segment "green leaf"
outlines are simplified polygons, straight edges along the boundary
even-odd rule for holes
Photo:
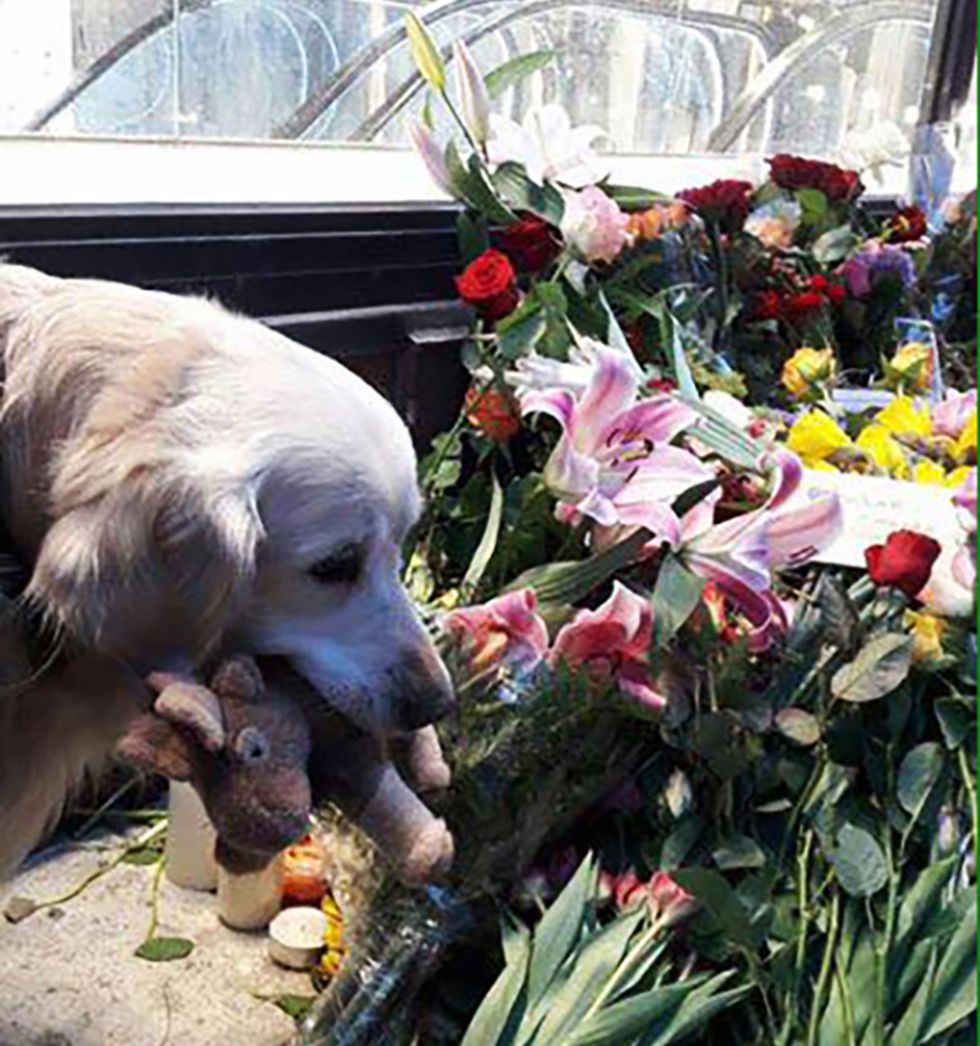
[[[150,846],[148,847],[142,847],[128,852],[122,859],[124,863],[141,866],[145,866],[157,864],[162,859],[162,849]]]
[[[580,934],[588,902],[594,893],[596,870],[593,859],[588,855],[559,896],[544,914],[534,933],[527,982],[527,999],[529,1008],[533,1008],[541,998],[574,946]]]
[[[575,604],[590,593],[593,589],[636,560],[644,546],[652,539],[652,534],[645,530],[640,530],[608,549],[585,560],[553,563],[527,571],[506,587],[506,591],[513,591],[526,587],[534,588],[542,603]]]
[[[680,869],[672,876],[677,883],[695,897],[704,911],[708,913],[721,931],[731,942],[741,947],[755,947],[756,939],[748,915],[742,903],[725,878],[715,871],[707,869]]]
[[[529,933],[522,934],[513,933],[504,937],[509,943],[506,966],[483,1000],[466,1031],[460,1046],[510,1046],[525,1012],[526,1000],[524,989],[531,947]]]
[[[925,804],[943,769],[944,759],[942,748],[938,743],[928,742],[917,746],[907,753],[900,766],[897,779],[897,796],[900,804],[912,817],[917,817]]]
[[[712,856],[719,868],[726,870],[763,867],[766,863],[766,855],[759,845],[752,839],[745,835],[734,833],[723,838],[712,852]]]
[[[918,1041],[924,1044],[929,1043],[975,1011],[977,1003],[976,997],[977,979],[977,935],[976,896],[974,892],[971,906],[943,954],[936,974],[924,1023],[924,1032]]]
[[[474,153],[470,158],[468,169],[469,177],[465,184],[464,194],[466,199],[491,222],[495,224],[510,225],[517,222],[517,216],[500,198],[493,182],[489,179],[479,156]]]
[[[516,360],[530,353],[545,334],[547,326],[547,319],[544,309],[536,298],[528,296],[521,306],[497,325],[498,351],[505,360]]]
[[[947,749],[957,749],[967,737],[976,733],[976,709],[960,697],[948,697],[935,700],[933,706]]]
[[[496,474],[492,475],[492,485],[491,502],[484,532],[463,579],[463,586],[471,590],[476,588],[483,577],[496,549],[501,529],[504,502],[503,491]]]
[[[704,579],[690,571],[676,555],[668,554],[663,561],[652,597],[653,618],[656,644],[665,648],[701,602],[706,583]]]
[[[540,50],[520,55],[502,64],[485,75],[484,80],[491,99],[499,98],[505,91],[551,63],[556,56],[556,52],[551,50]]]
[[[831,688],[833,695],[840,700],[859,703],[877,700],[894,691],[907,677],[911,664],[912,638],[904,634],[886,633],[874,637],[868,642],[853,661],[839,669],[832,679]]]
[[[665,839],[661,853],[659,865],[662,870],[672,871],[682,864],[696,843],[703,828],[703,824],[700,818],[695,815],[688,815],[678,822],[677,826]]]
[[[647,210],[659,204],[671,203],[673,198],[669,195],[639,187],[604,185],[602,190],[625,211],[632,211]]]
[[[524,211],[532,213],[555,227],[560,227],[564,214],[564,201],[560,193],[550,183],[540,186],[531,181],[523,167],[513,162],[507,162],[499,166],[492,175],[492,181],[495,188],[507,205],[517,211]]]
[[[641,910],[617,918],[605,927],[592,935],[584,947],[576,953],[568,978],[554,996],[546,998],[547,1014],[536,1035],[537,1042],[564,1043],[595,1001],[623,959],[632,938],[647,914]],[[635,957],[631,954],[630,961],[634,963]]]
[[[811,188],[804,188],[795,191],[794,195],[803,210],[802,219],[803,224],[817,225],[824,219],[828,211],[828,200],[825,194],[820,190]]]
[[[851,896],[860,898],[872,896],[886,885],[888,880],[888,869],[886,859],[878,843],[870,833],[850,823],[845,823],[838,836],[837,846],[833,856],[833,862],[841,887]]]
[[[461,255],[464,263],[468,264],[484,253],[491,246],[485,222],[475,220],[471,215],[464,211],[459,214],[457,221],[457,237]]]
[[[819,721],[810,713],[798,708],[786,708],[779,711],[775,717],[775,724],[778,731],[790,741],[802,747],[812,747],[820,740],[821,732]]]
[[[819,263],[825,265],[833,265],[843,260],[850,252],[856,246],[861,242],[859,237],[852,231],[849,225],[843,225],[830,230],[823,234],[816,240],[811,249],[815,260]]]
[[[644,1038],[640,1046],[669,1046],[669,1044],[683,1041],[696,1032],[702,1031],[711,1020],[720,1013],[739,1002],[755,989],[751,984],[716,994],[716,989],[729,980],[732,973],[722,973],[706,983],[689,996],[682,1005],[670,1023],[655,1040]]]
[[[134,953],[136,957],[152,962],[168,962],[182,959],[190,955],[194,948],[194,943],[187,939],[176,937],[153,937],[144,941]]]
[[[412,58],[420,74],[431,87],[440,93],[444,91],[446,82],[445,66],[439,51],[421,20],[414,13],[410,12],[405,15],[405,26]]]
[[[298,1020],[305,1016],[316,999],[316,996],[307,996],[291,994],[284,994],[272,1000],[275,1005],[292,1019]]]
[[[568,1046],[621,1046],[646,1029],[654,1022],[670,1016],[693,990],[697,982],[657,988],[636,995],[605,1008],[582,1024],[561,1046]]]
[[[932,948],[930,952],[927,968],[917,992],[907,1007],[897,1026],[889,1039],[889,1046],[916,1046],[921,1041],[920,1034],[926,1017],[927,1005],[933,990],[933,981],[936,965],[936,949]]]

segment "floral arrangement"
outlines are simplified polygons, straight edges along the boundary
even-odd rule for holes
[[[545,104],[516,122],[492,112],[494,96],[550,59],[529,54],[483,77],[464,45],[454,47],[454,91],[441,53],[412,15],[408,34],[420,72],[457,121],[460,141],[438,145],[428,124],[415,128],[415,144],[437,182],[461,203],[459,292],[475,319],[463,356],[473,381],[454,427],[436,439],[421,475],[430,505],[408,558],[409,583],[439,632],[458,685],[460,716],[444,730],[456,777],[443,812],[457,836],[460,856],[451,883],[414,900],[390,882],[378,891],[333,987],[306,1022],[303,1043],[619,1044],[716,1043],[963,1043],[976,1041],[976,844],[976,388],[955,391],[975,353],[975,218],[972,201],[933,215],[913,205],[876,215],[862,204],[862,173],[798,156],[773,156],[764,185],[729,179],[669,196],[611,184],[595,146],[600,129],[573,126],[562,109]],[[962,521],[955,549],[907,527],[866,548],[864,570],[818,562],[845,524],[839,495],[806,487],[807,474],[831,472],[928,483]],[[932,597],[946,555],[959,615]]]

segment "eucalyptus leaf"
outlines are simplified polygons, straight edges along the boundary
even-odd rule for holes
[[[184,959],[191,954],[194,948],[194,943],[187,939],[176,937],[153,937],[144,941],[134,953],[136,957],[152,962],[166,962]]]
[[[556,57],[556,52],[552,50],[540,50],[520,55],[497,67],[485,75],[484,80],[490,99],[497,99],[507,90],[533,74],[549,65]]]
[[[906,754],[899,767],[896,785],[898,800],[904,810],[914,817],[919,815],[942,772],[944,759],[942,747],[933,741],[918,745]]]
[[[850,823],[845,823],[838,836],[836,849],[833,855],[833,862],[840,885],[851,896],[860,898],[872,896],[885,886],[888,880],[888,868],[884,854],[879,844],[869,832]]]
[[[703,823],[699,817],[692,815],[688,815],[681,819],[673,830],[664,841],[659,863],[661,868],[666,871],[672,871],[683,863],[697,842],[703,829]]]
[[[819,263],[825,265],[832,265],[841,261],[861,242],[859,237],[851,229],[849,225],[844,225],[829,230],[821,235],[813,244],[812,251],[815,260]]]
[[[839,669],[832,679],[831,688],[833,695],[840,700],[859,703],[877,700],[894,691],[907,678],[911,665],[912,640],[908,635],[896,633],[884,633],[873,638],[864,646],[853,661]]]
[[[716,864],[723,870],[727,870],[763,867],[766,863],[766,854],[753,839],[745,835],[734,833],[722,839],[711,853]]]
[[[775,724],[778,731],[790,741],[802,747],[811,747],[819,741],[821,736],[821,731],[819,723],[815,716],[799,708],[787,708],[779,711],[775,717]]]

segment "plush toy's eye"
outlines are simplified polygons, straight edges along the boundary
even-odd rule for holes
[[[269,741],[263,732],[254,726],[246,726],[234,738],[232,747],[237,756],[244,762],[250,764],[255,764],[263,762],[268,759],[271,749]]]
[[[364,566],[364,553],[361,547],[353,543],[344,546],[313,564],[309,570],[310,576],[320,584],[354,584],[359,580]]]

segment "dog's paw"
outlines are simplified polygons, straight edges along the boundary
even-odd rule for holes
[[[437,881],[445,877],[451,869],[455,851],[453,836],[443,820],[434,820],[415,839],[411,848],[401,864],[399,871],[404,881],[411,885],[421,885]]]

